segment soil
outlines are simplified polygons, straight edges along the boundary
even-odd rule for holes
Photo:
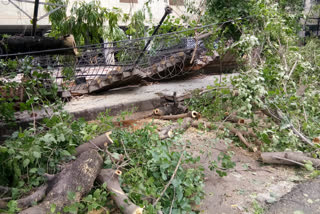
[[[298,174],[295,167],[275,166],[262,165],[258,159],[258,154],[252,153],[243,148],[235,146],[233,142],[226,143],[225,141],[219,140],[213,132],[205,132],[190,127],[183,135],[183,139],[190,142],[192,146],[188,149],[195,155],[200,156],[200,164],[205,167],[205,193],[206,195],[199,208],[202,213],[232,214],[233,213],[254,213],[264,208],[267,204],[274,203],[291,190],[295,186],[305,178]],[[226,152],[231,150],[234,154],[232,159],[236,164],[235,168],[228,172],[227,176],[221,177],[216,173],[212,171],[208,168],[209,164],[212,160],[216,160],[220,152]]]

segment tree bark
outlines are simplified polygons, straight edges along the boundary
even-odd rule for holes
[[[78,156],[84,152],[90,150],[90,149],[99,150],[103,150],[109,145],[113,143],[112,139],[110,138],[111,132],[107,132],[107,133],[101,135],[86,143],[82,144],[76,148],[76,152],[75,156]]]
[[[22,211],[21,214],[42,214],[51,213],[50,209],[52,204],[56,204],[56,208],[55,212],[61,212],[65,206],[69,205],[75,202],[79,202],[82,196],[86,195],[90,191],[97,176],[100,172],[103,162],[102,158],[97,151],[93,149],[89,149],[88,151],[82,153],[76,160],[65,167],[55,178],[48,182],[48,187],[46,190],[46,196],[44,200],[38,205],[27,209]],[[70,192],[75,193],[75,197],[72,201],[68,199],[68,193]]]

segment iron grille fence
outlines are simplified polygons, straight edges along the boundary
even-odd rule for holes
[[[26,53],[14,54],[0,55],[1,59],[18,59],[18,64],[22,65],[26,57],[31,57],[32,72],[48,72],[60,87],[72,91],[82,93],[81,91],[86,90],[90,92],[97,90],[101,90],[109,86],[118,84],[127,80],[133,81],[137,79],[149,78],[158,80],[172,78],[178,75],[184,74],[188,71],[183,68],[192,65],[186,63],[186,58],[190,56],[196,45],[195,39],[191,38],[194,30],[177,33],[158,35],[152,37],[121,41],[104,43],[78,47],[73,49],[68,48],[30,52]],[[198,52],[204,49],[202,42],[197,42]],[[146,44],[151,41],[148,47],[144,51]],[[17,68],[16,73],[22,72],[20,68]]]

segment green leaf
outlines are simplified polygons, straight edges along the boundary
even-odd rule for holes
[[[56,204],[52,204],[51,203],[50,208],[51,213],[55,213],[56,208]]]
[[[76,196],[75,192],[68,191],[67,195],[68,199],[68,200],[73,201],[74,200]]]
[[[305,165],[304,163],[305,168],[309,171],[313,171],[314,169],[313,165],[311,161],[306,161]]]
[[[62,156],[71,156],[71,154],[66,150],[62,150],[61,153]]]
[[[28,172],[32,174],[37,172],[37,168],[32,168],[29,170],[30,171]]]
[[[33,154],[33,156],[37,159],[41,158],[41,153],[36,151],[34,151]]]
[[[8,150],[8,148],[3,146],[0,146],[0,153],[6,153]]]
[[[29,159],[25,159],[23,162],[23,166],[24,168],[28,166],[30,162],[30,160]]]

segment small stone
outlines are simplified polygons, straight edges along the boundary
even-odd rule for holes
[[[276,198],[270,197],[272,198],[270,198],[267,200],[266,201],[267,203],[271,204],[277,201]]]
[[[302,194],[306,197],[308,197],[308,194]]]
[[[308,199],[307,201],[310,205],[311,203],[312,205],[313,201],[312,199]]]

